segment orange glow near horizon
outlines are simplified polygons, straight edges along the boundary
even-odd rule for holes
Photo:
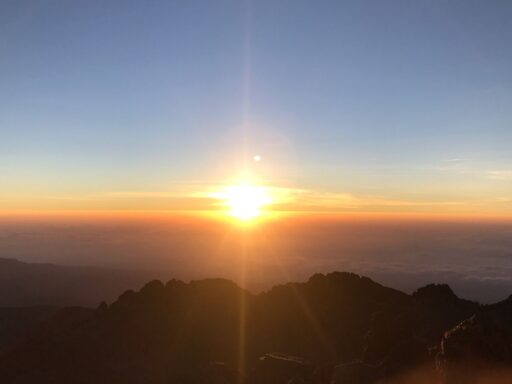
[[[123,217],[207,216],[243,225],[262,223],[270,219],[304,216],[316,217],[390,219],[441,220],[487,220],[512,221],[512,201],[504,200],[442,200],[426,201],[419,199],[409,199],[405,196],[381,197],[363,196],[285,185],[249,175],[244,174],[240,177],[228,179],[224,182],[213,183],[205,185],[188,185],[184,188],[174,190],[170,188],[162,191],[120,191],[99,193],[81,196],[25,197],[0,197],[0,217],[96,217],[100,218]]]
[[[203,219],[215,221],[235,220],[247,223],[258,221],[258,222],[279,220],[311,220],[372,221],[420,221],[435,222],[442,221],[465,222],[512,222],[512,216],[508,214],[482,213],[447,213],[391,212],[352,212],[288,210],[284,211],[265,208],[263,205],[259,209],[259,216],[254,216],[252,220],[242,220],[233,214],[224,198],[220,209],[200,210],[69,210],[6,210],[0,211],[0,219],[27,220],[135,220],[143,219],[148,220],[164,220],[173,219],[191,221],[198,219]],[[274,199],[268,204],[274,204]]]

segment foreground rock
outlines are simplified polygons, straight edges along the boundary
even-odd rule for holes
[[[273,353],[260,357],[255,367],[248,380],[248,384],[283,384],[294,383],[313,384],[315,368],[312,364],[300,358],[286,355]]]
[[[370,384],[376,382],[381,377],[381,373],[378,367],[359,361],[356,361],[339,365],[335,367],[332,378],[331,384],[348,384],[352,383],[365,384]]]
[[[448,384],[457,383],[470,383],[480,381],[487,381],[481,377],[506,375],[506,382],[512,382],[512,297],[505,301],[489,307],[484,311],[477,313],[445,333],[442,339],[440,351],[437,357],[437,364],[442,376],[443,381]]]

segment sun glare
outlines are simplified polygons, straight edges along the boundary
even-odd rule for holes
[[[221,198],[228,209],[231,216],[244,221],[248,221],[256,218],[262,215],[263,208],[270,203],[272,200],[266,188],[262,186],[254,185],[247,183],[241,183],[237,185],[227,186],[220,195]]]

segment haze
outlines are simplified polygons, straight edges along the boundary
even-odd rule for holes
[[[0,223],[0,255],[30,262],[49,262],[68,265],[89,265],[142,271],[165,280],[172,278],[193,279],[208,277],[225,277],[241,282],[240,272],[242,264],[246,264],[247,277],[245,283],[250,290],[259,291],[276,283],[306,279],[314,273],[339,270],[356,272],[371,277],[384,284],[410,292],[427,283],[449,283],[458,295],[487,303],[504,299],[512,292],[512,266],[510,262],[512,245],[512,223],[508,221],[486,221],[423,219],[392,217],[337,216],[324,214],[287,216],[250,227],[242,227],[230,221],[204,216],[176,214],[144,216],[139,214],[121,217],[74,217],[4,218]]]

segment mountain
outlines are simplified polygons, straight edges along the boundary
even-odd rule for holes
[[[14,308],[0,308],[0,351],[7,349],[26,337],[30,329],[34,327],[37,324],[47,319],[58,311],[58,309],[53,307],[18,307]]]
[[[89,307],[95,307],[103,300],[112,301],[123,291],[129,288],[142,286],[152,276],[143,273],[120,270],[89,267],[61,266],[50,264],[25,263],[17,260],[0,258],[0,307],[14,307],[47,306],[58,307],[74,305]]]
[[[419,367],[424,367],[430,383],[449,375],[443,375],[451,361],[441,340],[447,337],[446,331],[453,329],[474,316],[508,313],[512,303],[506,302],[488,306],[460,299],[445,285],[428,285],[409,295],[381,285],[367,278],[349,273],[334,272],[326,275],[316,274],[304,283],[288,283],[256,295],[242,289],[228,280],[214,279],[186,282],[172,280],[165,284],[153,280],[138,291],[127,291],[111,304],[102,303],[97,309],[67,308],[57,312],[33,329],[29,337],[0,355],[0,377],[4,383],[110,383],[197,384],[201,383],[248,384],[328,384],[389,382]]]

